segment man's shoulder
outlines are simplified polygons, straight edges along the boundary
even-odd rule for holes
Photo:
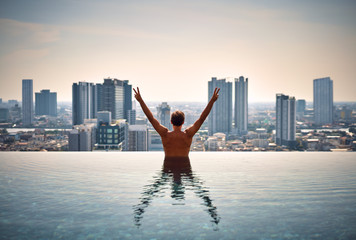
[[[169,131],[167,132],[166,137],[178,137],[176,138],[183,137],[189,137],[189,131],[188,133],[186,128],[184,131],[177,132],[173,131]]]
[[[193,137],[195,133],[194,134],[191,127],[189,127],[185,129],[184,132],[188,137],[192,138]]]

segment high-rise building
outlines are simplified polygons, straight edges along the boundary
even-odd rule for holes
[[[93,106],[94,118],[96,118],[99,111],[102,111],[102,84],[95,84],[94,86],[93,84],[92,90],[93,102]]]
[[[331,77],[328,77],[324,78],[314,79],[313,83],[314,97],[313,95],[314,103],[314,118],[315,124],[319,125],[328,124],[332,124],[333,122],[333,81],[329,78]]]
[[[306,106],[306,101],[303,99],[299,99],[298,101],[297,99],[296,108],[296,112],[300,114],[304,114]]]
[[[148,151],[148,132],[147,125],[129,125],[128,130],[128,141],[127,148],[125,148],[129,151]]]
[[[302,120],[304,117],[305,112],[306,108],[306,101],[304,99],[300,99],[296,101],[296,119],[298,120]]]
[[[73,128],[69,133],[69,137],[68,135],[69,142],[68,147],[69,145],[69,151],[92,151],[95,143],[96,135],[95,124],[80,124],[82,125],[77,125],[73,126]]]
[[[128,124],[132,125],[136,125],[136,110],[129,110],[127,111],[128,113],[127,120]]]
[[[33,108],[33,80],[31,79],[23,79],[22,82],[22,110],[23,126],[31,126],[33,122],[33,117],[34,113]]]
[[[19,121],[21,118],[21,109],[18,104],[13,105],[15,106],[11,106],[10,111],[10,115],[12,123],[13,122]]]
[[[166,127],[170,130],[172,130],[172,125],[170,119],[171,112],[170,114],[171,107],[166,103],[168,102],[162,102],[162,104],[157,107],[157,117],[160,124]]]
[[[107,124],[111,124],[112,120],[111,113],[110,111],[99,111],[97,114],[97,125],[99,126],[104,123]]]
[[[124,90],[124,118],[127,120],[129,120],[129,116],[130,112],[128,112],[132,110],[132,85],[130,85],[128,80],[124,80],[123,82]]]
[[[112,78],[106,78],[103,83],[98,89],[98,95],[102,95],[100,97],[98,96],[100,103],[98,103],[98,109],[101,111],[111,111],[113,119],[124,119],[128,120],[128,115],[130,110],[132,110],[132,85],[130,85],[128,80],[120,80]]]
[[[39,93],[35,93],[35,114],[38,115],[44,115],[57,116],[57,93],[55,92],[50,92],[50,90],[41,90],[41,92]]]
[[[296,113],[295,98],[287,95],[277,94],[276,97],[276,144],[280,145],[284,145],[292,148],[295,146],[296,140],[295,142],[296,126]]]
[[[73,125],[79,125],[84,123],[84,119],[91,119],[95,118],[96,114],[95,109],[95,97],[93,96],[94,90],[94,84],[92,83],[84,82],[81,82],[77,83],[73,83],[72,88],[72,109]]]
[[[235,110],[234,114],[235,114],[234,118],[235,126],[236,129],[239,134],[247,134],[248,130],[248,78],[244,79],[244,78],[245,77],[241,76],[237,79],[235,79]]]
[[[115,119],[123,119],[125,116],[124,106],[125,98],[125,92],[124,81],[123,81],[116,79],[106,78],[108,79],[104,79],[104,82],[102,86],[102,110],[106,111],[110,111],[112,114],[112,118]]]
[[[9,109],[7,108],[0,108],[0,122],[8,122],[10,118],[9,111]]]
[[[213,94],[216,87],[221,89],[219,93],[220,94],[219,98],[215,103],[208,117],[208,131],[210,136],[218,132],[226,133],[230,133],[232,128],[232,83],[226,81],[226,79],[218,79],[214,77],[208,83],[208,101],[210,100]]]
[[[149,134],[149,151],[164,151],[161,137],[156,131],[150,131]]]

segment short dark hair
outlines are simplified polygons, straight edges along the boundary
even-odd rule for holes
[[[174,126],[181,126],[184,122],[185,118],[185,114],[181,111],[177,110],[178,111],[174,111],[171,115],[171,121]]]

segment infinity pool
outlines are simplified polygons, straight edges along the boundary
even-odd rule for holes
[[[179,169],[163,167],[163,153],[90,152],[86,153],[38,153],[2,152],[0,156],[0,239],[356,239],[356,153],[191,153],[190,164]]]

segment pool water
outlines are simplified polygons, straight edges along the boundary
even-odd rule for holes
[[[356,239],[356,153],[302,153],[296,152],[274,153],[191,153],[190,162],[179,166],[163,166],[164,156],[162,152],[129,153],[125,152],[53,153],[28,152],[1,152],[0,157],[0,239]]]

